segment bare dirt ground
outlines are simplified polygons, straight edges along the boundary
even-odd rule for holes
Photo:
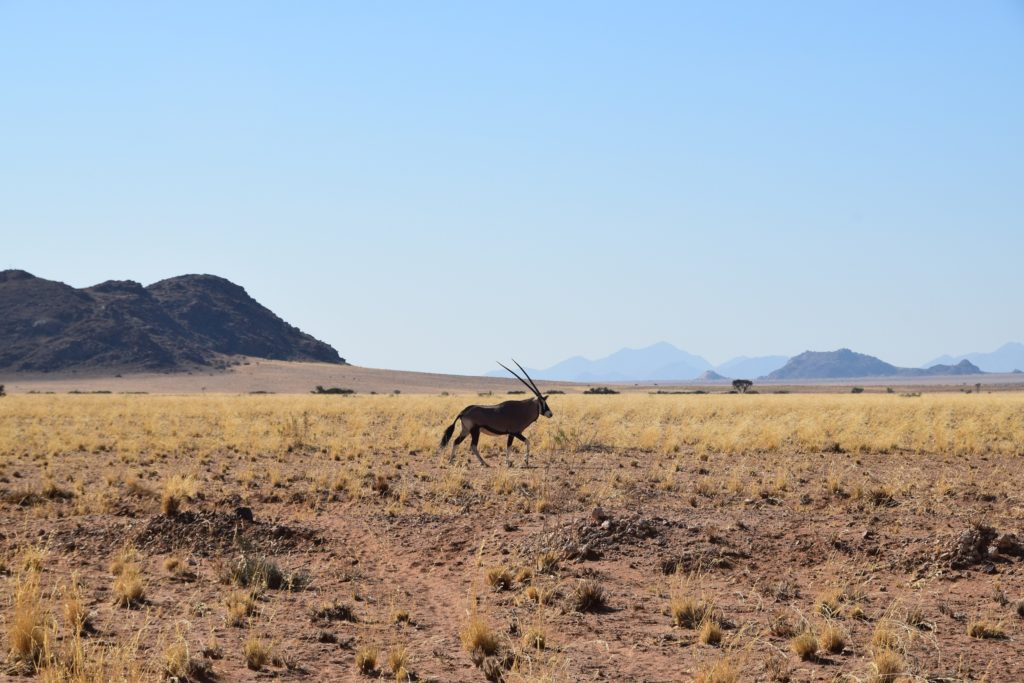
[[[672,477],[656,478],[649,473],[651,454],[637,451],[535,453],[531,470],[443,466],[429,454],[375,453],[373,468],[352,482],[318,487],[309,484],[309,460],[319,456],[298,449],[266,476],[253,476],[243,487],[204,485],[177,513],[161,512],[157,481],[118,483],[107,511],[75,513],[76,500],[86,493],[51,489],[44,496],[18,499],[18,492],[44,490],[44,464],[30,458],[7,463],[0,478],[4,577],[0,579],[9,602],[24,564],[38,561],[45,595],[60,614],[60,589],[76,576],[89,613],[85,644],[113,644],[137,639],[137,662],[161,661],[175,641],[188,643],[194,679],[352,681],[395,676],[387,661],[388,651],[403,645],[408,651],[407,670],[419,681],[1024,681],[1020,598],[1024,598],[1023,504],[1019,467],[1013,462],[993,481],[987,458],[822,453],[736,457],[684,453],[674,460]],[[124,547],[134,548],[146,595],[130,608],[114,604],[111,561]],[[240,559],[267,561],[281,569],[285,585],[242,588],[229,580]],[[706,606],[723,639],[717,645],[700,642],[701,624],[674,623],[687,599]],[[792,649],[795,634],[807,629],[819,639],[830,625],[846,643],[802,660]],[[469,653],[459,636],[475,615],[495,631],[497,651]],[[62,473],[71,479],[113,456],[92,452],[61,458]],[[271,647],[273,655],[258,671],[247,667],[244,651],[248,641],[260,639]],[[882,651],[894,653],[903,675],[873,679],[873,660]],[[605,602],[582,608],[574,596],[583,579],[599,584]],[[233,593],[255,598],[250,615],[231,625],[228,602]],[[228,459],[207,463],[213,480],[233,481],[243,463]],[[379,647],[380,656],[364,675],[357,671],[357,653]],[[799,462],[790,476],[765,480],[770,467]],[[739,678],[710,678],[712,666],[733,667]],[[544,634],[544,650],[523,642],[532,628]],[[984,622],[995,638],[972,637],[967,631]],[[869,472],[874,485],[834,473]],[[6,675],[14,678],[25,670],[9,658]],[[149,460],[175,470],[174,455]],[[267,472],[268,461],[251,457],[253,468]],[[55,641],[54,650],[69,643],[65,631]]]
[[[8,393],[79,392],[145,393],[158,394],[255,393],[305,394],[316,386],[349,388],[359,393],[436,393],[500,392],[522,388],[516,379],[402,371],[312,362],[294,362],[238,357],[227,370],[200,370],[170,373],[134,372],[113,373],[108,372],[16,373],[0,374],[0,384],[4,384]],[[988,374],[981,376],[913,378],[875,378],[794,382],[755,382],[755,389],[767,393],[782,392],[849,393],[854,385],[862,387],[868,392],[885,392],[888,386],[903,392],[956,392],[971,389],[980,381],[984,391],[1019,391],[1024,388],[1024,381],[1019,374]],[[617,390],[625,392],[725,392],[731,389],[729,380],[708,383],[680,382],[611,383]],[[543,381],[544,386],[570,392],[584,391],[593,384]]]
[[[309,393],[316,386],[349,388],[360,393],[389,393],[397,391],[404,393],[439,393],[443,391],[457,393],[484,391],[505,391],[521,387],[515,379],[481,377],[387,370],[348,365],[280,361],[240,357],[228,370],[200,370],[170,373],[126,372],[113,376],[110,372],[19,373],[4,376],[0,372],[0,383],[6,384],[8,393],[47,392],[65,393],[73,391],[145,392],[159,394],[244,393],[260,392],[294,394]]]

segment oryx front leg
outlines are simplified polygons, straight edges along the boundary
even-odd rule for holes
[[[507,440],[506,452],[505,457],[505,461],[506,467],[511,467],[511,461],[510,457],[512,444],[515,436],[514,434],[509,434]]]
[[[524,462],[524,467],[528,467],[529,463],[529,459],[530,447],[529,440],[521,433],[515,433],[509,435],[509,445],[511,445],[513,437],[522,441],[526,446],[526,452]]]

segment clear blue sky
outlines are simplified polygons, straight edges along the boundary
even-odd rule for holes
[[[510,356],[532,366],[666,340],[718,363],[732,356],[853,348],[906,366],[1024,338],[1024,2],[984,2],[514,3],[390,2],[328,3],[232,2],[0,3],[0,268],[16,267],[82,287],[107,279],[155,280],[182,273],[209,272],[234,280],[282,317],[332,344],[352,362],[372,366],[477,373]]]

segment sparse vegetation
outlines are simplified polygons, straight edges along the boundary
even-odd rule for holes
[[[698,637],[701,643],[711,645],[717,645],[721,642],[723,634],[723,630],[717,621],[711,618],[706,618],[701,626]]]
[[[1006,637],[1005,630],[1001,624],[983,620],[976,620],[969,623],[967,630],[968,635],[977,639],[1002,639]]]
[[[119,607],[134,608],[141,606],[145,598],[145,588],[139,566],[134,563],[129,563],[122,566],[119,573],[115,577],[112,584],[113,603]]]
[[[197,483],[192,477],[175,474],[165,483],[161,500],[161,510],[166,515],[173,515],[179,512],[183,503],[190,501],[197,491]]]
[[[582,579],[576,583],[572,591],[571,598],[571,605],[574,610],[581,612],[588,612],[599,611],[605,608],[607,604],[605,592],[601,584],[594,580],[588,579]]]
[[[804,631],[790,640],[790,649],[801,658],[800,659],[805,661],[814,659],[818,651],[819,647],[818,639],[809,631]]]
[[[459,634],[462,643],[467,652],[488,656],[495,654],[498,650],[500,643],[499,638],[486,619],[479,615],[473,615],[465,624]]]
[[[358,649],[355,656],[355,665],[358,672],[365,676],[371,676],[376,672],[378,663],[379,651],[376,647],[368,646],[363,646]]]
[[[356,393],[352,388],[330,387],[326,388],[318,384],[311,393],[321,395],[351,395]]]
[[[869,679],[869,683],[895,683],[905,672],[905,664],[903,659],[898,653],[888,649],[883,648],[875,653],[872,659],[871,672]]]
[[[270,663],[272,659],[272,648],[264,639],[255,632],[251,632],[245,642],[243,648],[243,652],[244,658],[247,668],[255,671],[259,671]]]
[[[842,653],[846,645],[846,637],[842,630],[834,624],[829,623],[825,625],[819,632],[817,640],[820,647],[830,653],[835,654]]]
[[[509,567],[502,565],[489,568],[486,573],[485,580],[488,586],[495,590],[508,590],[513,586],[514,578]]]
[[[255,395],[189,397],[45,394],[7,397],[0,439],[0,510],[6,525],[0,541],[0,581],[11,587],[1,620],[9,670],[51,681],[202,679],[215,663],[217,678],[236,679],[244,667],[321,676],[320,660],[295,661],[291,641],[303,633],[301,651],[341,652],[354,678],[353,658],[363,648],[381,647],[369,675],[414,681],[410,652],[433,652],[437,642],[458,635],[481,676],[520,682],[577,680],[577,643],[597,621],[610,638],[635,638],[640,627],[695,653],[681,675],[706,680],[792,680],[805,675],[880,681],[949,676],[950,649],[976,677],[996,658],[1015,676],[1020,557],[1011,522],[1021,505],[1014,465],[1024,438],[1024,402],[1018,394],[927,394],[912,402],[878,390],[861,395],[653,395],[625,388],[619,397],[560,397],[554,420],[539,422],[529,436],[541,469],[447,467],[433,457],[439,428],[466,396],[357,395],[334,403],[315,396]],[[463,628],[441,627],[434,603],[456,604],[472,594]],[[619,662],[621,676],[669,678],[654,657]],[[908,574],[923,587],[942,585],[942,601],[907,585]],[[483,438],[484,455],[502,455],[505,440]],[[466,664],[431,660],[444,679]],[[982,534],[976,550],[956,550],[970,531]],[[956,582],[931,583],[957,560]],[[17,591],[33,575],[36,591]]]

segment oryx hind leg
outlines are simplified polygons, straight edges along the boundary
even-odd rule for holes
[[[463,422],[461,425],[461,431],[458,437],[454,438],[448,463],[451,464],[454,462],[456,455],[456,450],[459,445],[470,434],[470,430],[467,429]]]
[[[483,459],[478,450],[477,446],[479,441],[480,431],[480,427],[474,427],[471,431],[471,450],[482,466],[489,467],[488,463]]]

